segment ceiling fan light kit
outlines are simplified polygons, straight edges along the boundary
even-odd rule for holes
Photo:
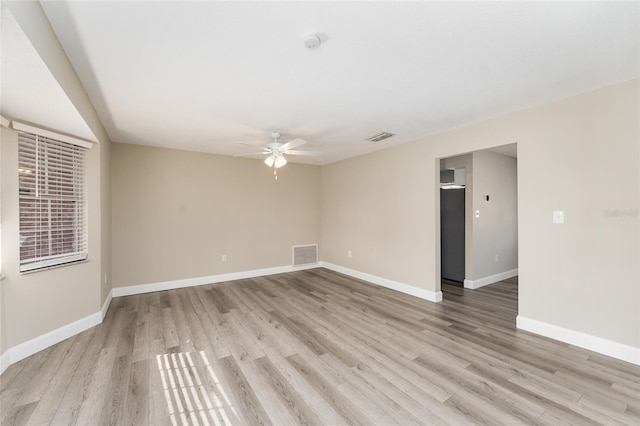
[[[270,156],[266,158],[264,162],[268,167],[272,167],[274,165],[275,157],[272,155],[270,155]]]
[[[274,167],[276,168],[280,168],[287,164],[287,160],[282,154],[275,157]]]
[[[264,163],[269,167],[281,168],[282,167],[287,164],[287,161],[285,157],[281,154],[277,155],[271,155],[265,159]]]

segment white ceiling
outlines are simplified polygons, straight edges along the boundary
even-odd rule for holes
[[[8,119],[15,119],[25,122],[36,124],[41,127],[65,133],[92,141],[97,141],[95,137],[51,73],[9,10],[3,7],[1,15],[1,32],[0,55],[1,61],[0,72],[0,105],[2,115]]]
[[[228,154],[245,153],[252,149],[232,143],[236,141],[267,144],[271,130],[281,131],[284,141],[298,136],[310,142],[303,148],[321,150],[322,156],[289,159],[314,164],[326,164],[534,105],[639,76],[640,2],[146,2],[77,2],[42,2],[42,6],[113,141]],[[304,35],[320,32],[325,41],[317,50],[308,50],[303,46]],[[363,140],[384,130],[397,136],[376,144]]]

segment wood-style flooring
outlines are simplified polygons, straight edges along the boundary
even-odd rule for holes
[[[640,425],[640,367],[514,329],[517,310],[517,280],[502,282],[473,291],[443,283],[445,300],[438,305],[322,269],[312,270],[113,299],[103,323],[9,367],[0,378],[1,424],[110,425],[182,424],[365,425],[485,424],[490,425],[538,424],[556,425],[615,424]]]

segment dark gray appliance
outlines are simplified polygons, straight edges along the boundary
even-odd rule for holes
[[[463,283],[465,276],[465,188],[459,189],[440,189],[441,223],[441,278]]]

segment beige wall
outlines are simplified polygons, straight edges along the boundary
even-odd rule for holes
[[[2,211],[3,187],[1,180],[0,183],[0,357],[8,349],[6,338],[6,325],[4,305],[4,300],[5,300],[3,288],[3,280],[4,276],[1,269],[2,269],[3,263],[1,259],[2,257],[3,246],[2,242],[3,240],[2,236],[3,210]],[[2,135],[0,134],[0,179],[2,176]],[[0,131],[2,131],[0,127]]]
[[[319,210],[320,167],[290,163],[278,171],[279,179],[275,181],[272,171],[259,160],[122,144],[112,144],[113,278],[114,287],[152,283],[273,267],[292,265],[292,245],[318,243],[320,223]],[[223,254],[228,256],[227,262],[220,261]]]
[[[89,150],[87,157],[87,171],[88,215],[89,219],[88,238],[89,261],[64,267],[31,273],[21,274],[19,268],[18,154],[18,141],[17,132],[12,129],[2,128],[0,136],[2,165],[1,183],[2,187],[2,272],[6,278],[2,281],[7,349],[100,311],[99,295],[100,251],[99,194],[100,184],[100,150],[96,147]]]
[[[99,145],[100,153],[100,205],[101,209],[100,214],[100,226],[101,244],[100,257],[101,263],[99,279],[100,285],[100,306],[103,306],[110,294],[112,287],[112,269],[111,250],[112,246],[111,201],[111,141],[107,139]]]
[[[484,150],[473,153],[473,180],[472,209],[466,213],[472,220],[473,267],[466,279],[475,280],[513,270],[518,268],[517,201],[517,163],[515,158]],[[480,217],[476,219],[474,215],[476,210],[480,210]],[[489,202],[484,198],[489,194]]]
[[[323,167],[321,195],[322,223],[322,260],[432,291],[439,290],[439,240],[438,159],[518,142],[518,218],[520,295],[519,315],[640,348],[639,238],[638,234],[640,109],[638,79],[487,121],[471,126]],[[552,225],[552,210],[565,210],[565,225]],[[606,210],[631,211],[623,217],[607,217]],[[353,258],[347,258],[347,250],[353,250]]]
[[[439,168],[434,157],[429,158],[421,153],[418,145],[411,143],[322,167],[321,218],[322,222],[321,259],[327,262],[432,291],[436,290],[436,286],[427,284],[439,262],[432,261],[428,269],[424,267],[425,260],[435,255],[433,248],[434,242],[428,237],[434,235],[435,230],[434,206],[436,178],[439,183]],[[424,192],[427,184],[433,185],[430,196]],[[350,249],[353,257],[347,257]]]
[[[8,348],[6,337],[6,324],[4,306],[4,295],[3,286],[0,281],[0,355],[5,353]]]
[[[18,243],[18,206],[17,133],[11,129],[2,128],[0,140],[1,161],[2,255],[2,273],[7,277],[2,281],[3,325],[6,334],[0,342],[5,342],[1,352],[99,312],[110,291],[110,282],[104,283],[104,274],[111,270],[110,257],[110,185],[109,180],[110,158],[110,141],[85,91],[48,22],[38,2],[3,2],[3,6],[9,7],[12,14],[60,86],[71,101],[100,143],[89,150],[87,158],[88,229],[89,261],[80,264],[27,274],[19,274]],[[6,117],[16,119],[21,117]],[[51,129],[61,131],[65,129]]]

